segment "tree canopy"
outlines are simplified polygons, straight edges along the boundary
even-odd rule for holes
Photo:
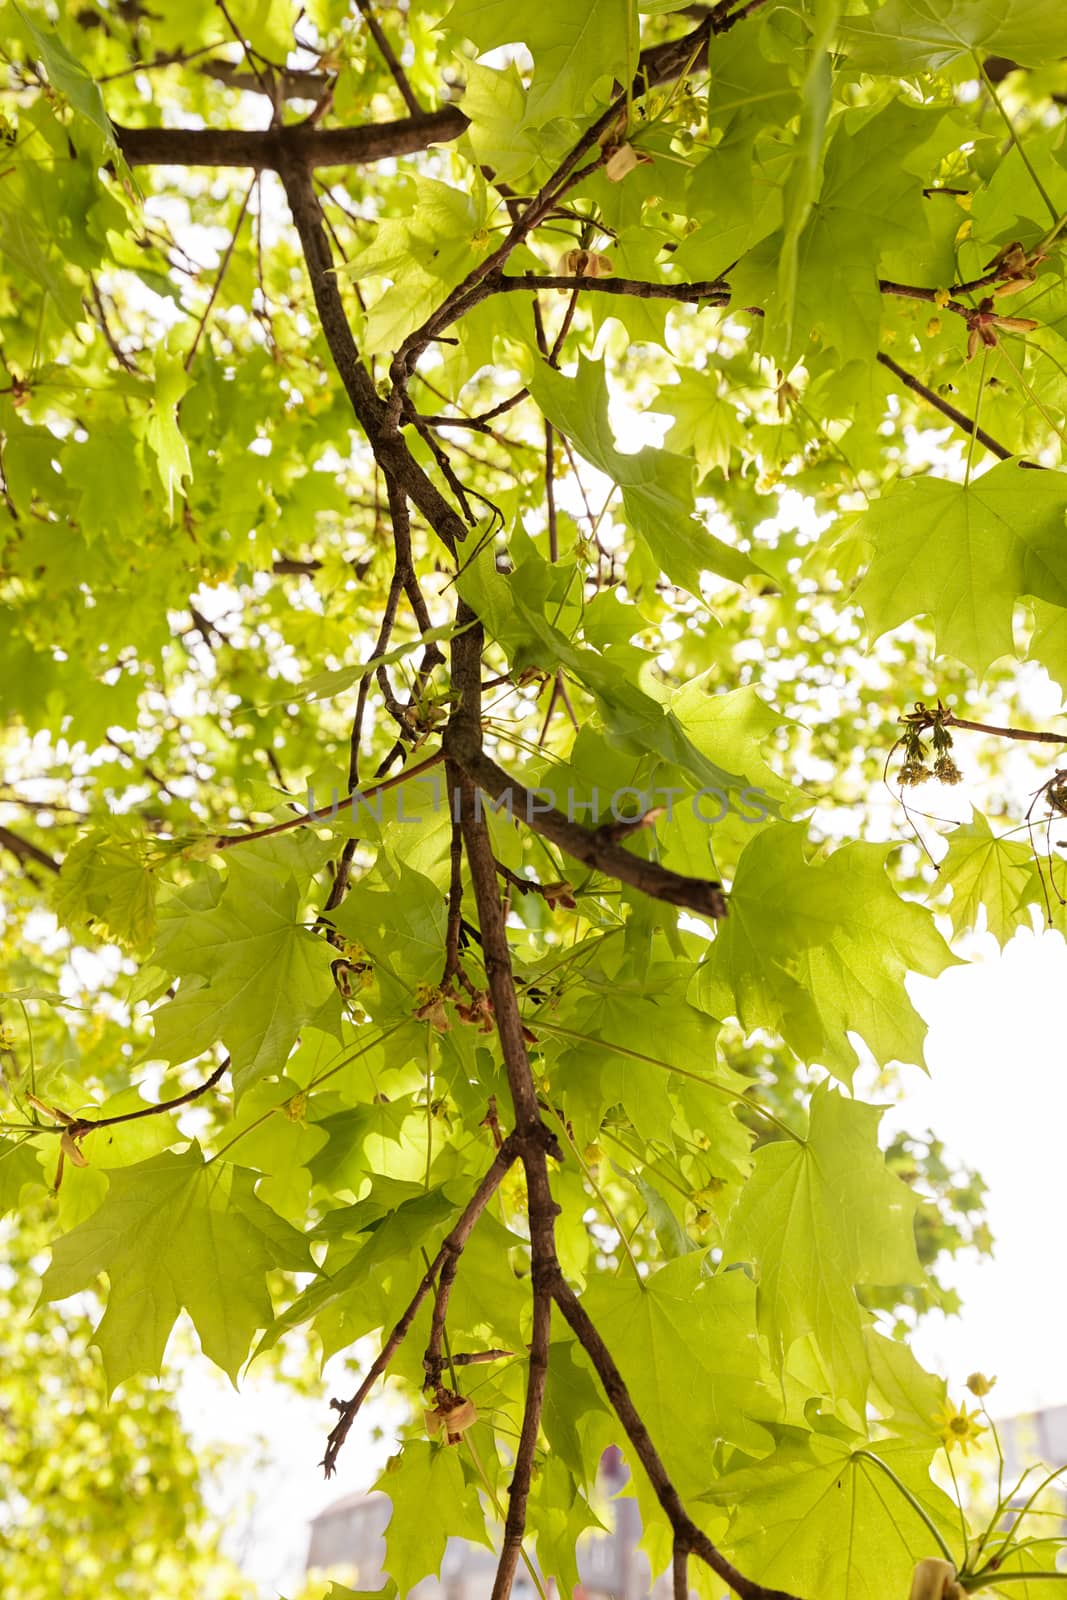
[[[1054,824],[1067,812],[1066,722],[1032,726],[1033,685],[1067,685],[1067,147],[1067,19],[1059,0],[510,0],[87,0],[5,2],[0,126],[0,518],[2,522],[0,885],[5,903],[0,1201],[52,1247],[41,1302],[95,1303],[100,1392],[129,1407],[185,1314],[205,1356],[233,1378],[275,1348],[353,1353],[354,1386],[323,1429],[326,1472],[380,1383],[407,1396],[414,1420],[387,1469],[389,1594],[407,1595],[458,1532],[500,1552],[493,1600],[505,1600],[520,1564],[570,1594],[603,1449],[626,1452],[653,1571],[672,1570],[675,1596],[901,1598],[924,1558],[929,1593],[1053,1594],[1056,1544],[1029,1527],[969,1529],[930,1467],[980,1425],[910,1353],[906,1334],[928,1305],[953,1306],[938,1266],[964,1243],[986,1247],[979,1181],[929,1135],[880,1139],[881,1105],[900,1065],[922,1065],[925,1027],[905,984],[967,958],[971,934],[1065,925]]]

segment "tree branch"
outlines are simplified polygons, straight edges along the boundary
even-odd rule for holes
[[[207,1079],[192,1089],[170,1099],[140,1108],[133,1111],[99,1118],[83,1117],[73,1117],[52,1108],[59,1119],[58,1125],[50,1128],[41,1127],[40,1132],[68,1134],[71,1138],[78,1139],[98,1129],[122,1124],[165,1113],[195,1101],[215,1086],[230,1067],[231,1060],[228,1055],[216,1068]]]
[[[1057,734],[1045,731],[1020,729],[1011,727],[993,725],[962,719],[947,711],[940,719],[943,725],[1019,741],[1061,744],[1067,744],[1067,734]]]
[[[551,1312],[550,1283],[560,1271],[556,1255],[554,1227],[559,1208],[552,1197],[546,1155],[563,1160],[556,1138],[543,1121],[529,1061],[513,973],[505,919],[498,886],[496,862],[487,826],[479,811],[474,783],[461,771],[456,797],[479,920],[484,962],[515,1119],[515,1137],[523,1164],[527,1187],[533,1298],[533,1326],[522,1424],[511,1479],[503,1545],[492,1592],[492,1600],[507,1600],[522,1551],[528,1501],[548,1371]],[[464,630],[453,637],[451,648],[453,684],[459,695],[448,726],[459,745],[481,746],[481,672],[484,635],[480,624],[462,598],[457,609],[457,622]]]
[[[6,827],[0,826],[0,846],[17,858],[21,865],[25,866],[29,863],[33,863],[54,874],[58,875],[61,869],[59,863],[43,849]]]
[[[768,1589],[745,1576],[726,1558],[688,1515],[630,1395],[628,1388],[601,1336],[560,1271],[552,1280],[551,1291],[555,1302],[586,1352],[667,1517],[676,1539],[691,1553],[697,1555],[743,1600],[796,1600],[795,1596],[783,1591]]]
[[[481,1182],[455,1225],[443,1241],[421,1280],[411,1300],[386,1340],[359,1389],[349,1400],[330,1402],[340,1417],[329,1434],[322,1464],[327,1478],[334,1474],[338,1455],[360,1409],[377,1380],[387,1369],[396,1351],[406,1336],[422,1303],[436,1280],[438,1273],[450,1258],[458,1259],[481,1215],[518,1155],[516,1139],[512,1136],[505,1140]]]
[[[889,370],[908,388],[926,401],[1001,460],[1011,459],[1014,453],[994,438],[971,418],[898,364],[895,360],[884,352],[878,351],[876,360]]]
[[[405,72],[384,30],[375,15],[369,0],[356,0],[358,8],[365,20],[369,30],[412,116],[417,117],[424,114]]]
[[[304,124],[267,129],[132,128],[114,124],[115,137],[129,166],[160,165],[238,167],[279,171],[286,162],[297,162],[309,169],[376,162],[425,150],[434,143],[456,140],[465,130],[469,121],[458,106],[448,105],[439,110],[389,122],[325,129]]]
[[[971,314],[972,308],[952,298],[946,301],[937,299],[941,291],[937,289],[899,283],[889,280],[880,279],[878,285],[880,292],[886,296],[914,299],[937,305],[939,309],[947,310],[967,318]],[[972,285],[959,285],[954,287],[961,291],[968,290]]]
[[[646,299],[659,299],[689,303],[710,303],[727,306],[730,299],[729,285],[721,280],[675,283],[638,280],[619,277],[593,277],[579,274],[571,275],[508,274],[500,273],[487,280],[487,293],[540,290],[581,291]]]
[[[433,144],[458,139],[469,123],[459,106],[447,105],[434,112],[423,112],[392,122],[326,129],[302,124],[265,130],[232,129],[136,128],[114,125],[114,134],[129,166],[158,165],[245,167],[280,171],[284,164],[296,162],[311,168],[367,163],[423,151]],[[639,93],[677,77],[690,62],[694,48],[712,31],[711,15],[704,17],[696,29],[679,39],[656,45],[641,53],[636,80]],[[282,84],[286,91],[312,87],[300,77],[288,73]],[[214,75],[234,83],[232,69],[211,68]],[[595,135],[581,141],[583,150],[595,143]],[[235,87],[253,87],[237,78]],[[605,116],[617,114],[615,105]],[[728,26],[740,18],[726,19]]]
[[[689,1593],[688,1574],[688,1550],[686,1544],[676,1536],[673,1549],[672,1575],[673,1579],[673,1600],[688,1600]]]
[[[479,921],[480,942],[514,1114],[514,1129],[456,1228],[444,1242],[356,1395],[348,1402],[333,1402],[340,1416],[329,1438],[323,1463],[328,1475],[360,1406],[379,1375],[384,1372],[449,1256],[458,1256],[483,1208],[516,1154],[522,1161],[527,1185],[533,1292],[533,1332],[523,1418],[510,1487],[504,1542],[493,1590],[494,1600],[507,1600],[521,1550],[547,1376],[552,1301],[558,1304],[591,1355],[644,1465],[654,1473],[653,1481],[675,1533],[688,1550],[698,1554],[745,1600],[792,1600],[751,1582],[738,1572],[687,1517],[603,1343],[563,1279],[555,1248],[554,1227],[558,1208],[552,1196],[546,1156],[563,1157],[543,1119],[527,1053],[491,839],[479,809],[476,785],[492,794],[534,799],[482,752],[481,678],[484,637],[479,621],[461,597],[451,647],[453,706],[442,751],[459,772],[450,800],[459,817]],[[385,408],[359,359],[345,315],[307,166],[286,159],[280,169],[304,251],[328,346],[380,467],[395,474],[399,484],[452,553],[467,534],[463,522],[410,455],[399,431],[404,384],[392,407]],[[536,812],[539,830],[585,862],[664,899],[719,917],[726,907],[719,885],[686,878],[633,857],[614,844],[552,812]],[[618,112],[618,101],[578,142],[489,264],[492,271],[559,196]],[[458,314],[470,281],[445,301],[394,362],[394,379],[406,377],[406,356]],[[656,53],[656,62],[682,72],[716,24],[711,14],[694,34]],[[438,1319],[442,1338],[446,1283]]]
[[[422,513],[453,558],[467,531],[466,524],[415,460],[398,428],[392,425],[390,415],[357,351],[345,311],[324,227],[322,210],[315,192],[307,161],[285,152],[279,170],[303,251],[323,332],[333,360],[357,418],[374,451],[378,464],[395,478],[397,485]]]
[[[476,745],[471,744],[450,728],[445,735],[446,754],[476,785],[496,801],[505,801],[512,816],[520,816],[533,830],[553,842],[568,855],[591,868],[626,883],[656,899],[692,910],[717,920],[728,915],[726,899],[718,882],[687,877],[634,855],[603,837],[597,830],[589,830],[552,807],[543,806],[537,795],[503,770]]]

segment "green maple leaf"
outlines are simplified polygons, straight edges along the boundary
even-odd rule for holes
[[[173,520],[175,495],[184,493],[184,483],[193,476],[188,446],[178,424],[178,405],[192,383],[179,358],[160,346],[155,355],[155,390],[145,426],[145,437],[155,456],[159,475],[167,499],[168,517]]]
[[[1029,67],[1061,59],[1067,49],[1067,32],[1061,7],[1046,0],[890,0],[871,16],[852,16],[842,19],[838,35],[852,65],[868,72],[906,73],[941,70],[960,58],[974,53],[1002,55]]]
[[[57,915],[69,925],[89,920],[123,944],[137,948],[148,944],[155,930],[155,903],[156,881],[153,863],[141,839],[116,837],[104,829],[91,829],[70,849],[64,859],[53,901]]]
[[[717,1505],[737,1508],[726,1543],[734,1560],[756,1581],[769,1587],[785,1586],[791,1593],[832,1596],[839,1600],[881,1600],[906,1593],[917,1560],[938,1552],[928,1525],[885,1471],[888,1466],[949,1543],[958,1537],[959,1515],[949,1498],[931,1482],[928,1469],[933,1449],[905,1441],[870,1445],[789,1428],[772,1458],[731,1470],[701,1497]]]
[[[994,836],[986,818],[976,812],[969,823],[956,826],[948,836],[949,849],[939,868],[939,882],[952,889],[952,899],[948,909],[955,931],[960,932],[977,927],[983,905],[987,927],[1002,946],[1020,926],[1031,926],[1029,908],[1039,895],[1033,848],[1023,840]]]
[[[656,397],[656,410],[673,416],[676,421],[667,436],[667,443],[681,453],[692,453],[699,469],[703,474],[717,467],[725,472],[729,467],[733,450],[743,443],[744,435],[740,413],[728,398],[717,372],[682,371],[675,383],[660,388]]]
[[[199,883],[171,899],[161,913],[161,932],[152,962],[182,980],[177,996],[156,1010],[153,1054],[174,1063],[190,1060],[221,1039],[231,1054],[237,1092],[260,1078],[281,1070],[300,1031],[332,996],[331,948],[300,925],[300,894],[294,878],[281,880],[263,872],[254,860],[231,857],[225,886],[217,879]]]
[[[774,711],[752,685],[725,691],[720,690],[715,669],[691,679],[672,693],[669,704],[690,739],[701,751],[746,776],[752,788],[746,797],[747,815],[751,820],[757,811],[775,812],[779,805],[795,810],[808,810],[813,802],[797,787],[784,781],[765,759],[774,737],[786,724],[781,714]]]
[[[94,131],[93,150],[102,148],[109,160],[121,159],[111,124],[106,112],[100,88],[83,66],[71,54],[56,32],[39,26],[16,5],[13,9],[41,60],[53,88],[63,95],[79,119],[90,124]]]
[[[927,910],[896,895],[883,869],[892,846],[857,841],[842,847],[825,859],[809,863],[804,854],[805,828],[800,824],[775,824],[757,833],[743,850],[731,892],[730,917],[721,925],[710,954],[696,978],[698,1003],[715,1016],[736,1015],[747,1032],[763,1026],[778,1032],[802,1059],[820,1062],[848,1080],[858,1059],[846,1033],[859,1033],[881,1063],[896,1060],[922,1063],[926,1028],[907,995],[903,981],[908,971],[934,977],[955,960]]]
[[[266,1329],[255,1354],[273,1347],[289,1330],[330,1310],[338,1341],[334,1346],[319,1328],[328,1353],[349,1343],[376,1324],[365,1316],[366,1284],[391,1272],[417,1281],[425,1268],[419,1250],[435,1248],[434,1241],[447,1219],[455,1220],[458,1209],[439,1188],[427,1192],[419,1190],[384,1211],[375,1201],[365,1200],[352,1207],[332,1212],[318,1231],[334,1239],[339,1233],[361,1241],[355,1253],[346,1244],[343,1263],[336,1268],[331,1254],[325,1271],[321,1272]],[[389,1188],[388,1180],[377,1179],[375,1192]],[[352,1317],[357,1331],[345,1320]],[[363,1232],[370,1236],[362,1243]]]
[[[715,1054],[716,1023],[709,1016],[670,994],[659,1005],[647,994],[629,992],[614,979],[592,994],[570,996],[548,1010],[543,1021],[548,1038],[558,1037],[566,1046],[562,1078],[569,1114],[578,1119],[590,1118],[587,1134],[594,1137],[606,1107],[621,1104],[636,1127],[670,1147],[674,1142],[678,1094],[685,1091],[700,1108],[701,1124],[713,1141],[722,1172],[744,1170],[750,1137],[735,1117],[729,1094],[739,1095],[747,1085],[741,1075],[733,1073]],[[535,1031],[542,1020],[536,1012],[529,1020]]]
[[[1015,598],[1026,594],[1067,607],[1067,540],[1063,521],[1067,512],[1067,473],[1024,471],[1015,461],[1004,461],[966,486],[930,476],[905,480],[873,504],[857,525],[857,533],[875,547],[871,565],[856,594],[874,637],[924,612],[931,617],[940,649],[953,655],[980,674],[996,659],[1012,652],[1012,609]]]
[[[396,1600],[398,1591],[394,1581],[388,1580],[383,1587],[373,1590],[356,1591],[335,1581],[331,1585],[325,1600]]]
[[[529,1510],[529,1527],[536,1540],[538,1563],[544,1576],[554,1578],[556,1591],[562,1595],[579,1595],[583,1593],[582,1580],[577,1563],[577,1549],[582,1535],[591,1528],[605,1534],[611,1531],[592,1510],[584,1495],[576,1490],[576,1484],[585,1481],[585,1469],[575,1478],[558,1458],[548,1454],[538,1465]]]
[[[469,120],[469,137],[479,162],[491,167],[501,181],[511,183],[525,175],[537,163],[541,142],[536,131],[526,125],[526,93],[515,62],[498,69],[473,61],[467,67],[462,109]]]
[[[1035,600],[1032,604],[1034,626],[1027,652],[1027,659],[1038,662],[1062,688],[1067,687],[1067,608]]]
[[[625,513],[635,532],[640,535],[668,578],[699,595],[701,574],[711,571],[739,583],[761,570],[747,555],[723,542],[694,519],[693,466],[687,458],[648,446],[631,455],[617,450],[608,417],[608,392],[604,364],[580,356],[576,375],[570,379],[540,362],[527,383],[531,393],[547,417],[568,437],[584,457],[621,487]]]
[[[325,1600],[396,1600],[398,1591],[395,1581],[388,1580],[383,1587],[373,1590],[356,1591],[335,1581],[331,1585]]]
[[[940,1442],[940,1425],[936,1417],[946,1401],[946,1385],[944,1380],[923,1370],[906,1344],[867,1328],[865,1339],[871,1374],[871,1389],[877,1411],[883,1422],[895,1435],[920,1441],[931,1449]]]
[[[392,1515],[386,1531],[387,1569],[400,1594],[407,1596],[423,1577],[437,1576],[449,1536],[461,1537],[491,1547],[477,1490],[465,1480],[459,1451],[451,1446],[415,1440],[407,1443],[400,1454],[391,1458],[375,1487],[387,1494],[392,1504]]]
[[[772,1440],[765,1424],[779,1415],[780,1403],[757,1335],[754,1286],[743,1272],[708,1275],[703,1251],[678,1258],[638,1282],[634,1277],[597,1277],[583,1293],[583,1303],[612,1352],[641,1416],[655,1421],[657,1444],[683,1496],[707,1484],[709,1450],[722,1438],[758,1455],[766,1452]]]
[[[727,1222],[723,1260],[755,1263],[758,1269],[757,1314],[779,1361],[785,1361],[792,1343],[808,1334],[813,1335],[836,1395],[850,1402],[861,1416],[871,1369],[864,1339],[865,1315],[854,1293],[859,1286],[920,1282],[922,1277],[913,1235],[914,1194],[887,1169],[877,1138],[881,1109],[848,1099],[823,1083],[813,1093],[808,1138],[767,1143],[756,1151],[753,1172]]]
[[[888,250],[914,249],[928,238],[928,223],[922,209],[923,174],[934,166],[936,158],[958,140],[958,133],[937,112],[917,111],[893,102],[874,115],[868,109],[852,111],[839,120],[827,151],[821,181],[796,245],[796,269],[787,283],[783,278],[782,245],[785,231],[762,242],[732,277],[735,297],[743,304],[752,299],[766,307],[782,337],[788,361],[796,360],[814,327],[847,359],[859,356],[871,359],[878,340],[882,311],[877,269],[880,256]],[[828,281],[834,282],[834,294],[824,292]],[[785,336],[792,325],[792,341]]]
[[[638,26],[634,0],[588,0],[577,6],[566,0],[547,0],[521,13],[510,0],[458,0],[444,21],[473,41],[481,53],[515,42],[524,43],[534,57],[534,69],[527,102],[526,123],[537,128],[557,117],[579,116],[597,92],[633,72]]]
[[[373,1590],[356,1591],[335,1581],[331,1585],[325,1600],[396,1600],[397,1592],[397,1587],[394,1581],[388,1580],[383,1587]]]
[[[0,1217],[18,1207],[21,1190],[26,1184],[43,1185],[44,1177],[35,1146],[24,1140],[14,1140],[0,1137]]]
[[[801,89],[801,112],[793,159],[782,193],[783,222],[777,273],[777,286],[786,348],[792,345],[796,303],[798,268],[798,243],[819,191],[824,138],[832,101],[832,71],[830,49],[841,8],[841,0],[815,0],[813,11],[813,32]]]
[[[544,1404],[543,1427],[551,1454],[580,1481],[584,1479],[587,1467],[578,1425],[589,1414],[604,1414],[605,1404],[580,1346],[573,1340],[552,1341],[549,1350],[549,1365]]]
[[[418,326],[449,289],[459,282],[488,247],[486,196],[485,184],[477,177],[465,191],[431,178],[421,178],[410,184],[410,206],[404,217],[387,217],[378,223],[373,240],[339,268],[339,275],[359,280],[374,277],[387,278],[393,286],[380,294],[370,309],[361,345],[376,352],[395,349],[407,334]]]
[[[95,1213],[55,1242],[41,1291],[44,1301],[59,1300],[93,1286],[99,1273],[107,1272],[111,1285],[106,1312],[95,1333],[111,1389],[136,1372],[159,1374],[169,1333],[181,1309],[189,1311],[205,1353],[235,1380],[255,1332],[273,1321],[273,1309],[264,1278],[271,1269],[306,1270],[312,1265],[304,1238],[255,1197],[253,1176],[233,1167],[206,1164],[198,1144],[181,1153],[166,1152],[145,1162],[112,1172],[107,1197]]]

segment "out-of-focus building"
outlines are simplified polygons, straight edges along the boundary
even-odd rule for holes
[[[1027,1466],[1042,1462],[1050,1471],[1067,1463],[1067,1404],[997,1420],[997,1428],[1005,1463],[1005,1474],[1009,1481],[1020,1476]]]
[[[631,1498],[614,1499],[627,1482],[628,1472],[619,1450],[607,1450],[601,1463],[598,1486],[608,1505],[609,1533],[588,1533],[579,1544],[577,1561],[582,1586],[574,1591],[573,1600],[657,1600],[671,1592],[665,1579],[651,1585],[648,1560],[637,1548],[642,1532],[637,1503]],[[307,1563],[308,1570],[329,1571],[345,1584],[371,1591],[384,1586],[385,1531],[392,1510],[387,1496],[378,1492],[346,1496],[320,1513],[312,1520]],[[410,1592],[411,1600],[486,1600],[491,1593],[497,1556],[483,1547],[452,1537],[447,1543],[439,1578],[426,1578]],[[536,1600],[536,1591],[528,1573],[520,1566],[511,1591],[516,1600]],[[547,1582],[546,1593],[555,1594],[554,1586]]]

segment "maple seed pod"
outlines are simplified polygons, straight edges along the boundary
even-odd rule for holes
[[[1006,275],[1015,276],[1027,270],[1028,258],[1025,250],[1020,241],[1015,240],[1002,247],[984,267],[984,272],[1001,271]]]
[[[600,253],[583,250],[571,250],[563,254],[558,262],[560,275],[589,277],[596,278],[612,276],[614,269],[609,257]]]
[[[63,1153],[73,1166],[80,1168],[86,1168],[89,1164],[88,1160],[73,1137],[68,1131],[63,1131],[60,1140],[61,1149]]]
[[[925,1558],[916,1564],[913,1574],[909,1600],[962,1600],[964,1592],[956,1581],[956,1569],[950,1562],[937,1558]]]
[[[638,152],[628,142],[614,148],[605,165],[605,174],[609,181],[616,183],[620,182],[640,164],[647,164],[651,158]]]
[[[451,1027],[445,1008],[444,999],[440,989],[425,985],[418,985],[416,992],[416,1004],[413,1014],[417,1020],[426,1021],[438,1032],[449,1032]]]
[[[470,1428],[477,1419],[477,1409],[473,1401],[442,1389],[438,1395],[438,1406],[424,1412],[426,1431],[432,1438],[443,1429],[446,1443],[452,1445],[460,1442],[463,1432]]]
[[[1036,284],[1036,278],[1031,275],[1022,275],[999,285],[993,289],[992,294],[993,298],[998,299],[1020,292],[1031,287]]]

